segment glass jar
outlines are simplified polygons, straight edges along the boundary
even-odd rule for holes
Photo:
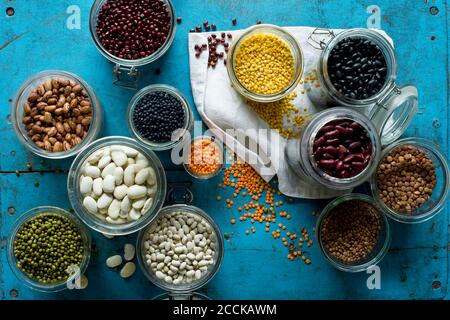
[[[167,185],[165,171],[159,159],[154,152],[144,147],[132,139],[127,137],[112,136],[100,139],[91,144],[82,152],[77,156],[72,164],[68,174],[67,186],[69,199],[76,215],[89,227],[96,231],[107,235],[116,236],[120,236],[130,234],[138,231],[146,226],[154,219],[156,214],[163,204],[165,200]],[[142,214],[142,217],[136,221],[123,224],[110,224],[95,215],[90,213],[83,205],[83,196],[80,191],[79,187],[82,170],[88,158],[97,151],[111,145],[116,145],[128,147],[136,150],[145,156],[149,162],[149,165],[155,170],[157,183],[157,191],[153,199],[153,204],[146,213]]]
[[[176,15],[175,10],[171,0],[162,0],[166,5],[169,11],[171,21],[169,33],[165,42],[157,51],[150,55],[141,59],[131,60],[123,59],[115,56],[107,51],[102,45],[99,39],[96,31],[97,29],[97,21],[101,9],[107,0],[96,0],[91,7],[89,24],[90,22],[90,31],[94,44],[103,56],[114,64],[113,71],[115,75],[115,79],[114,84],[129,89],[136,89],[138,85],[139,73],[138,67],[147,65],[155,61],[164,55],[168,50],[172,44],[176,33],[176,21],[175,23]],[[125,78],[122,73],[127,73]]]
[[[397,77],[398,65],[394,49],[390,42],[379,32],[371,29],[349,29],[336,35],[332,32],[329,33],[331,39],[327,42],[322,42],[322,49],[318,67],[318,76],[322,89],[317,92],[317,90],[312,90],[308,93],[311,100],[317,105],[323,105],[325,97],[325,103],[329,106],[343,106],[356,108],[367,115],[375,125],[380,135],[382,145],[388,145],[399,138],[405,131],[408,127],[416,113],[418,108],[418,93],[416,88],[412,86],[405,86],[401,87],[397,86],[395,82]],[[331,53],[335,46],[343,40],[349,38],[360,38],[369,40],[377,45],[380,49],[386,60],[387,74],[385,84],[379,92],[371,97],[361,100],[353,99],[342,94],[333,85],[328,72],[328,61]]]
[[[350,194],[335,199],[326,206],[322,211],[318,219],[316,226],[316,237],[321,253],[332,266],[342,271],[349,272],[359,272],[367,270],[370,267],[378,264],[384,257],[388,251],[391,241],[391,233],[389,223],[386,217],[375,201],[367,195],[359,194]],[[362,201],[366,202],[376,209],[375,210],[380,222],[380,231],[378,240],[372,252],[365,258],[357,263],[349,264],[339,260],[331,255],[326,249],[322,241],[321,232],[322,227],[325,220],[333,210],[336,207],[346,202],[355,201]]]
[[[289,165],[298,176],[307,179],[311,184],[320,185],[335,190],[349,190],[361,184],[370,178],[373,173],[378,162],[381,151],[381,145],[379,136],[377,130],[369,119],[361,113],[353,109],[337,107],[325,110],[315,115],[306,126],[300,140],[292,139],[288,140],[285,150],[286,157]],[[338,119],[346,119],[354,121],[360,124],[365,130],[372,143],[372,153],[369,161],[364,170],[355,176],[348,178],[339,178],[328,175],[322,169],[318,167],[314,158],[313,146],[316,136],[321,128],[330,122]]]
[[[209,215],[202,210],[193,206],[182,204],[177,204],[171,206],[165,207],[160,210],[155,218],[149,226],[139,232],[136,246],[138,262],[141,269],[145,276],[154,284],[169,293],[172,299],[185,299],[189,296],[193,296],[198,289],[206,285],[215,275],[219,269],[223,258],[224,250],[224,245],[222,236],[219,227]],[[181,284],[177,285],[171,284],[157,278],[155,273],[151,269],[146,262],[145,246],[144,246],[146,234],[155,226],[157,220],[164,216],[176,212],[181,212],[198,216],[205,220],[212,228],[215,236],[215,251],[214,264],[208,267],[208,273],[200,279],[189,284]]]
[[[96,139],[100,134],[102,125],[103,117],[100,103],[94,91],[83,79],[76,75],[65,71],[53,70],[49,70],[35,74],[26,80],[19,89],[12,105],[11,117],[16,135],[21,142],[28,150],[41,157],[49,159],[62,159],[74,156],[86,148],[87,145]],[[55,78],[62,78],[74,81],[80,85],[87,93],[91,102],[92,110],[92,120],[87,134],[81,143],[69,150],[60,152],[52,152],[39,148],[28,135],[25,126],[22,122],[24,109],[23,107],[27,102],[31,92],[47,80]]]
[[[450,187],[450,173],[447,158],[440,152],[438,147],[431,141],[420,138],[406,138],[396,142],[383,151],[380,162],[377,167],[377,169],[373,175],[371,181],[371,188],[374,199],[379,207],[391,218],[402,223],[420,223],[431,219],[441,211],[447,203]],[[429,199],[422,205],[410,214],[404,214],[397,212],[386,205],[380,197],[380,192],[378,188],[377,173],[380,164],[391,152],[403,146],[411,146],[416,148],[427,156],[433,163],[435,167],[436,181],[436,185]]]
[[[72,214],[60,208],[49,206],[40,206],[32,209],[24,213],[18,218],[14,224],[13,229],[10,235],[8,243],[8,253],[7,255],[9,264],[14,274],[26,286],[34,290],[42,292],[54,292],[61,291],[67,288],[67,284],[73,282],[77,276],[80,276],[84,274],[88,266],[91,254],[91,238],[90,234],[84,225]],[[82,237],[84,249],[84,252],[81,264],[78,267],[80,272],[79,274],[75,273],[67,278],[67,279],[59,282],[48,284],[44,284],[36,280],[31,278],[24,272],[17,267],[17,260],[14,254],[14,242],[19,231],[24,224],[42,214],[50,214],[67,218],[77,227]]]
[[[294,91],[298,84],[302,76],[304,68],[304,60],[302,51],[300,45],[294,36],[283,28],[274,25],[266,24],[261,24],[249,28],[238,38],[234,40],[230,48],[227,58],[227,71],[232,85],[238,92],[240,94],[250,100],[266,103],[277,101],[282,99]],[[288,86],[279,93],[271,94],[261,94],[255,93],[247,89],[239,80],[235,72],[234,61],[237,52],[242,42],[251,36],[263,33],[272,34],[284,41],[290,48],[294,61],[294,74],[291,81]]]
[[[203,135],[204,136],[199,136],[192,139],[187,151],[183,156],[184,160],[183,159],[183,164],[184,168],[188,174],[197,179],[204,180],[210,179],[218,175],[222,171],[224,164],[224,156],[223,143],[219,143],[215,137]],[[209,140],[216,145],[218,152],[219,150],[219,155],[220,165],[215,171],[208,174],[201,174],[195,173],[190,169],[188,165],[191,160],[191,148],[192,144],[204,140]]]
[[[194,124],[194,116],[191,108],[185,96],[180,91],[173,87],[162,84],[154,84],[146,87],[142,89],[133,96],[129,104],[127,114],[127,122],[128,128],[133,138],[134,138],[143,145],[155,151],[162,151],[172,149],[181,144],[187,141],[187,139],[191,136],[186,134],[192,132]],[[134,110],[137,104],[143,97],[152,92],[164,92],[176,98],[180,101],[184,111],[185,119],[183,127],[175,131],[171,141],[159,143],[150,141],[139,134],[134,125],[133,116]]]

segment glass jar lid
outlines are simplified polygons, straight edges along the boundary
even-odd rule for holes
[[[416,87],[412,86],[404,86],[402,87],[394,87],[390,93],[384,99],[373,106],[369,114],[369,117],[379,132],[381,140],[381,144],[385,146],[389,145],[398,139],[406,130],[412,121],[418,109],[418,92]]]

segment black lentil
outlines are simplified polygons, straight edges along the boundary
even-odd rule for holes
[[[84,253],[83,239],[76,225],[66,217],[51,213],[45,213],[37,216],[26,222],[19,230],[14,241],[14,254],[17,260],[17,267],[25,273],[32,279],[45,284],[60,282],[65,280],[70,276],[67,272],[67,268],[74,265],[79,266],[82,261]]]
[[[379,46],[370,40],[356,37],[349,37],[340,41],[331,51],[328,62],[328,72],[332,83],[336,90],[337,90],[346,97],[358,100],[368,99],[382,90],[387,78],[387,65],[386,60]]]
[[[105,50],[117,57],[129,60],[134,60],[143,58],[151,55],[163,46],[169,36],[171,21],[171,16],[165,2],[161,0],[109,0],[104,3],[99,12],[96,31],[100,41]]]
[[[172,133],[176,130],[184,127],[185,119],[185,114],[182,103],[178,98],[171,94],[163,91],[155,91],[146,95],[139,100],[136,105],[132,117],[132,119],[137,132],[144,138],[152,142],[162,143],[171,141]]]

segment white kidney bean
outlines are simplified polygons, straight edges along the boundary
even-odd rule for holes
[[[99,168],[94,166],[86,166],[84,170],[84,174],[85,174],[90,177],[94,179],[95,179],[99,177],[101,172]]]
[[[113,193],[115,189],[115,177],[112,175],[107,175],[103,180],[102,184],[102,188],[105,193]]]
[[[84,206],[90,213],[95,214],[97,213],[97,203],[94,198],[88,196],[84,198],[83,203]]]
[[[80,181],[80,192],[83,194],[90,194],[92,191],[93,181],[92,177],[88,176],[82,176],[81,180]]]
[[[114,268],[118,266],[122,263],[122,257],[119,255],[115,255],[110,257],[106,260],[106,265],[110,268]]]
[[[99,161],[97,165],[98,168],[101,169],[105,168],[106,166],[110,164],[112,159],[111,158],[109,155],[104,155]]]
[[[100,176],[99,178],[96,178],[93,182],[93,193],[98,197],[102,195],[103,191],[102,184],[103,180]]]
[[[128,278],[132,276],[135,273],[136,269],[136,265],[132,262],[127,262],[124,266],[120,272],[120,276],[123,278]]]
[[[114,175],[114,171],[116,167],[115,163],[110,163],[102,170],[101,175],[103,178],[107,178],[105,177],[109,175]]]
[[[124,182],[128,187],[132,187],[130,186],[134,185],[135,177],[135,169],[134,165],[129,165],[124,171]]]
[[[145,168],[138,171],[135,177],[135,183],[141,185],[145,183],[149,175],[149,171],[151,171],[147,168]]]
[[[129,186],[127,193],[128,197],[132,200],[141,198],[147,195],[147,188],[143,186],[138,185],[134,185],[130,187]]]
[[[113,219],[117,219],[119,216],[120,212],[121,202],[115,199],[114,199],[108,208],[108,216]]]
[[[114,197],[119,200],[123,200],[127,194],[128,190],[128,187],[125,185],[119,185],[121,186],[117,186],[114,190]]]
[[[115,183],[117,186],[122,184],[123,183],[124,169],[121,167],[116,167],[114,171]]]
[[[116,150],[111,152],[111,157],[113,162],[119,167],[124,166],[127,162],[128,157],[127,156],[122,150]]]
[[[135,246],[132,244],[128,244],[127,242],[124,247],[124,256],[125,260],[129,261],[133,260],[133,259],[135,255]]]

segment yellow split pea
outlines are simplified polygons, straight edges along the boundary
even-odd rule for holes
[[[294,75],[294,58],[290,48],[286,42],[274,34],[268,33],[261,33],[250,36],[243,40],[238,49],[234,61],[234,67],[237,78],[245,88],[254,93],[259,94],[276,94],[286,89],[292,80]]]

